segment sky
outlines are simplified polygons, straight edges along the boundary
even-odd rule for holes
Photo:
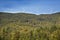
[[[60,0],[0,0],[0,12],[9,12],[13,13],[20,12],[30,13],[37,14],[48,14],[56,12],[60,12]]]

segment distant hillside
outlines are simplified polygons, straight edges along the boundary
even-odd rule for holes
[[[26,24],[27,26],[27,22],[29,26],[31,23],[31,26],[36,25],[34,26],[39,26],[38,23],[39,25],[41,21],[41,23],[47,22],[52,23],[59,22],[60,18],[60,12],[56,13],[53,14],[55,15],[51,14],[44,14],[38,15],[26,13],[14,13],[16,14],[12,13],[8,13],[0,12],[0,21],[1,19],[0,23],[1,25],[13,22],[19,22],[25,25]],[[57,14],[59,15],[56,15]]]
[[[55,12],[57,13],[52,13],[55,14],[60,14],[60,12]]]

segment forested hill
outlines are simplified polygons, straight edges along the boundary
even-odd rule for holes
[[[0,40],[60,40],[60,12],[49,14],[41,14],[39,15],[27,13],[8,13],[0,12]]]

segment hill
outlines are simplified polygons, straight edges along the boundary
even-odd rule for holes
[[[60,35],[59,37],[60,33],[60,12],[49,14],[44,14],[38,15],[27,13],[8,13],[0,12],[0,40],[60,40]]]
[[[12,22],[16,23],[14,22],[19,22],[19,24],[22,23],[24,25],[30,25],[30,23],[32,27],[34,25],[38,26],[38,24],[46,22],[44,23],[46,24],[47,22],[51,23],[55,24],[53,23],[57,22],[55,23],[59,22],[60,18],[60,14],[59,13],[49,14],[44,14],[38,15],[26,13],[14,13],[16,14],[10,13],[6,13],[0,12],[1,25],[5,24],[14,23]],[[4,24],[2,24],[2,23],[3,23]],[[43,27],[43,24],[42,25]],[[39,26],[40,26],[40,25],[39,24]]]

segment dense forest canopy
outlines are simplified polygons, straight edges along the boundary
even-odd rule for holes
[[[41,14],[39,15],[27,13],[8,13],[0,12],[0,40],[60,40],[60,12],[49,14]]]

